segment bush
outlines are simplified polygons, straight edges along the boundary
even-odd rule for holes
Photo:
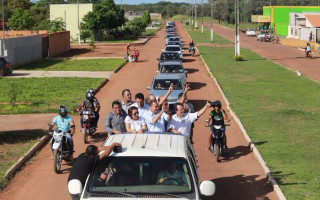
[[[112,35],[103,35],[102,39],[108,41],[114,41],[115,39],[116,38]]]
[[[232,57],[235,59],[233,60],[240,61],[244,61],[245,59],[246,58],[242,55],[240,55]]]
[[[187,21],[186,20],[185,25],[189,25],[189,22]]]
[[[92,34],[90,38],[90,43],[89,44],[91,47],[91,51],[92,53],[95,49],[96,48],[94,35]]]
[[[20,91],[19,91],[16,83],[12,81],[10,81],[8,85],[7,92],[6,90],[6,95],[8,99],[8,103],[12,106],[14,106],[16,102],[18,94],[20,94]]]

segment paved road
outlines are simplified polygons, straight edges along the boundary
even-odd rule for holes
[[[7,76],[7,77],[12,78],[31,78],[35,77],[39,78],[50,77],[79,77],[98,78],[105,78],[110,79],[114,72],[108,71],[39,71],[25,70],[27,71],[19,70],[14,70],[12,74]]]
[[[320,57],[314,54],[312,59],[305,58],[305,52],[298,48],[294,47],[290,47],[282,45],[273,44],[270,42],[258,42],[255,37],[249,37],[242,33],[240,35],[240,44],[242,48],[247,48],[274,62],[279,64],[293,71],[298,71],[302,72],[302,75],[308,77],[316,82],[320,82]],[[214,24],[213,28],[216,33],[225,37],[230,40],[234,42],[235,35],[234,30]],[[210,29],[210,24],[204,23],[205,28]]]
[[[236,123],[231,120],[231,127],[227,129],[228,141],[228,145],[230,149],[225,158],[219,163],[215,162],[213,154],[205,149],[209,132],[204,123],[204,119],[209,115],[209,109],[195,124],[194,145],[199,166],[200,180],[211,180],[215,182],[217,189],[216,193],[213,198],[206,198],[208,199],[235,200],[240,199],[246,200],[255,199],[277,199],[261,167],[249,149],[248,145]],[[9,186],[0,193],[0,199],[20,200],[25,199],[69,199],[67,188],[67,177],[71,166],[62,165],[63,173],[58,175],[53,172],[53,167],[49,145],[46,145],[37,155],[11,182]],[[121,99],[121,90],[125,88],[130,88],[133,95],[139,92],[148,93],[147,87],[151,82],[154,75],[156,75],[157,65],[156,59],[160,54],[161,50],[164,46],[164,30],[162,30],[145,45],[141,47],[141,52],[140,62],[136,63],[129,63],[111,78],[107,85],[96,95],[102,104],[101,119],[98,124],[99,128],[97,133],[90,143],[100,144],[104,140],[103,119],[111,109],[111,102],[116,98]],[[185,54],[184,65],[188,73],[188,82],[190,82],[192,90],[189,92],[188,97],[194,105],[196,110],[198,110],[205,105],[207,99],[211,100],[218,99],[222,100],[222,96],[210,77],[199,57],[191,57]],[[85,150],[86,146],[82,143],[82,139],[78,128],[77,133],[74,137],[76,156]],[[178,22],[177,27],[182,40],[186,42],[190,40],[180,24]],[[79,127],[79,118],[75,116],[76,127]],[[10,127],[14,129],[19,128],[20,124]],[[49,118],[40,123],[46,122],[52,118],[48,116]],[[225,108],[225,102],[222,102]]]

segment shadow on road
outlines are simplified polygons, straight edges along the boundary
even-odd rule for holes
[[[27,76],[31,74],[29,73],[18,73],[14,71],[12,74],[8,75],[8,77],[12,77],[23,76]]]
[[[97,132],[95,133],[94,133],[91,139],[92,140],[88,142],[90,143],[97,143],[102,142],[107,138],[107,134],[104,132]]]
[[[243,156],[245,156],[252,152],[251,151],[249,146],[237,146],[233,148],[230,148],[228,152],[223,152],[223,157],[221,159],[221,163],[225,162],[229,162],[230,161],[235,160]],[[228,135],[228,131],[226,128],[226,135]]]
[[[201,88],[206,86],[207,84],[206,83],[194,82],[188,82],[190,85],[191,90],[194,90],[201,89]]]
[[[207,100],[188,100],[191,104],[192,102],[193,107],[194,105],[194,110],[197,111],[204,107],[207,102]],[[210,111],[210,108],[209,109]]]
[[[182,63],[183,62],[192,62],[196,60],[194,59],[183,59]]]
[[[215,199],[228,200],[230,199],[235,200],[270,200],[266,195],[274,190],[269,182],[267,177],[257,181],[258,175],[247,176],[241,175],[237,175],[235,176],[219,178],[211,180],[215,183],[217,189],[215,194],[210,197],[203,197],[202,200],[210,200]],[[229,191],[232,190],[232,192]]]
[[[7,144],[11,144],[22,143],[26,141],[34,140],[43,136],[46,134],[46,131],[45,131],[41,129],[27,129],[25,130],[6,131],[3,131],[5,132],[0,131],[0,145]]]
[[[188,74],[194,73],[199,71],[199,69],[190,68],[186,68],[184,69],[188,71],[187,75]]]

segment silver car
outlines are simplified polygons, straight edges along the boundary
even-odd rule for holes
[[[177,102],[179,94],[184,92],[185,83],[183,81],[179,75],[169,75],[165,74],[167,75],[158,75],[154,77],[151,87],[147,87],[148,90],[150,90],[150,94],[154,94],[158,100],[158,97],[166,94],[172,82],[173,86],[173,90],[170,94],[168,98],[168,102],[169,104],[173,104]]]
[[[186,76],[187,71],[185,70],[184,69],[182,63],[178,61],[166,61],[160,64],[160,69],[161,70],[157,71],[159,75],[176,75],[180,76],[184,84],[186,81],[186,79],[187,75]]]
[[[167,45],[163,51],[172,52],[178,52],[180,56],[180,59],[183,59],[183,52],[182,48],[178,45]]]

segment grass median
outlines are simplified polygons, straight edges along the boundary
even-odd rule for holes
[[[48,71],[113,71],[119,67],[120,66],[125,64],[126,63],[124,59],[112,58],[108,59],[101,59],[73,60],[44,60],[19,67],[17,70],[27,70]]]
[[[68,110],[72,110],[75,106],[85,98],[85,94],[88,88],[95,88],[106,79],[99,78],[74,78],[72,77],[64,78],[57,77],[59,78],[22,78],[16,79],[0,78],[0,91],[4,91],[0,98],[0,114],[15,114],[38,113],[55,113],[60,105],[66,106]]]
[[[319,121],[320,117],[320,92],[320,85],[317,83],[284,68],[246,49],[241,49],[241,54],[245,56],[246,61],[233,61],[234,48],[230,47],[197,47],[225,93],[233,109],[242,122],[250,137],[252,139],[287,199],[320,199],[320,172],[319,167],[320,159],[319,155],[320,149]]]
[[[194,41],[196,43],[206,43],[223,44],[231,44],[233,43],[229,40],[215,33],[213,33],[213,41],[212,43],[210,39],[211,35],[210,30],[206,29],[205,28],[203,33],[201,33],[201,29],[195,29],[193,30],[187,30],[187,31],[190,36]]]
[[[8,180],[2,178],[5,174],[8,169],[23,155],[30,150],[31,147],[37,142],[38,142],[41,137],[45,135],[45,132],[42,130],[30,130],[26,131],[18,131],[0,132],[0,178],[1,176],[0,183],[0,190],[4,188],[8,181]]]

